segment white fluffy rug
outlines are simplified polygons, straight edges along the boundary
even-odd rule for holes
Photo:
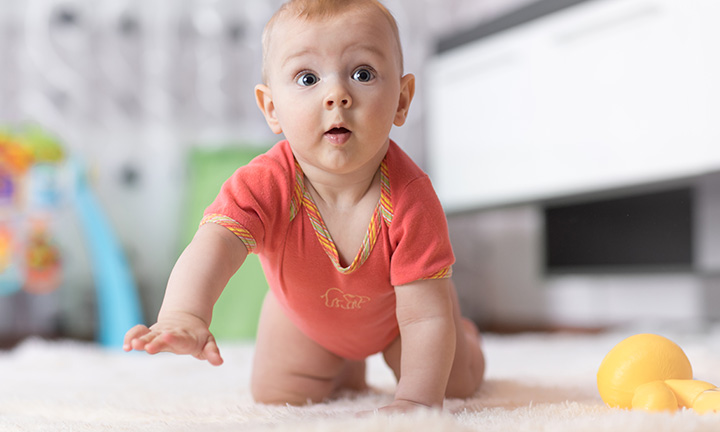
[[[0,431],[293,431],[376,431],[609,431],[720,431],[720,414],[698,415],[691,411],[656,414],[608,409],[601,401],[596,389],[595,374],[605,354],[631,332],[619,332],[594,336],[529,334],[516,336],[484,335],[484,344],[487,360],[487,382],[477,396],[468,400],[447,400],[444,411],[426,410],[391,417],[375,416],[356,418],[355,412],[373,409],[391,402],[394,379],[379,357],[370,358],[369,381],[379,391],[369,394],[349,394],[342,398],[307,407],[273,407],[254,404],[249,395],[248,384],[252,345],[220,343],[226,364],[217,368],[191,358],[162,354],[155,356],[102,349],[92,344],[30,340],[11,351],[0,352]],[[666,335],[681,345],[692,362],[696,377],[720,385],[720,331]]]

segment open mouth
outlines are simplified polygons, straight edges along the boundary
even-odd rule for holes
[[[334,127],[326,132],[326,134],[331,134],[335,135],[349,133],[351,132],[347,129],[343,127]]]
[[[333,127],[324,134],[327,139],[334,144],[343,144],[349,139],[352,132],[344,127]]]

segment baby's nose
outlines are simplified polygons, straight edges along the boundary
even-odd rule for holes
[[[349,98],[342,98],[336,101],[336,99],[334,98],[328,98],[325,104],[329,107],[333,107],[336,103],[337,102],[340,106],[345,107],[347,107],[350,103],[350,102]]]
[[[331,109],[336,107],[345,108],[349,108],[352,104],[352,99],[349,93],[344,89],[339,86],[334,89],[328,95],[325,99],[325,105],[327,109]]]

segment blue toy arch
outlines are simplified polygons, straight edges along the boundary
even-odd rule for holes
[[[83,230],[91,261],[94,284],[96,289],[98,314],[97,341],[104,346],[117,348],[122,346],[125,332],[133,326],[142,322],[142,313],[136,285],[131,270],[121,246],[95,195],[88,184],[84,171],[76,161],[73,165],[75,172],[75,205]]]

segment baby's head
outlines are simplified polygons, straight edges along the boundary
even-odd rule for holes
[[[372,167],[379,163],[389,144],[389,134],[392,127],[404,124],[414,92],[414,78],[411,74],[403,75],[401,50],[397,27],[391,15],[377,0],[291,0],[276,13],[265,28],[263,83],[255,87],[257,103],[272,131],[277,134],[283,133],[290,144],[299,163],[319,167],[325,172],[348,173],[363,166]]]
[[[269,57],[274,43],[283,43],[274,39],[276,26],[281,25],[288,20],[322,21],[347,13],[361,13],[374,9],[380,12],[385,19],[394,36],[394,41],[401,74],[403,69],[403,56],[397,23],[390,11],[377,0],[289,0],[281,6],[266,24],[262,37],[263,58],[262,69],[263,82],[268,83],[268,75],[270,64]]]

